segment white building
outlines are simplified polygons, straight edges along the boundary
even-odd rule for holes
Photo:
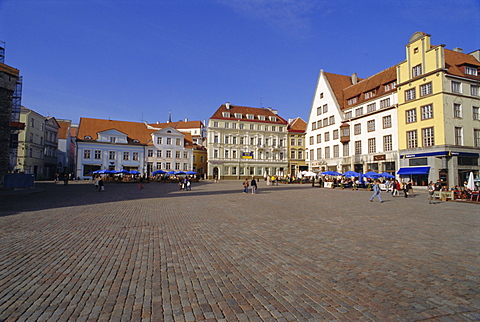
[[[219,107],[209,120],[207,132],[208,166],[208,174],[210,178],[215,177],[222,179],[239,179],[244,177],[273,175],[282,176],[288,173],[287,121],[280,117],[275,110],[268,108],[256,108],[232,105],[227,103]]]
[[[357,78],[355,74],[351,76],[337,75],[321,71],[319,76],[310,114],[306,133],[309,168],[313,171],[320,172],[328,170],[342,173],[351,170],[364,173],[370,171],[388,172],[394,174],[398,163],[397,130],[397,116],[396,112],[397,96],[395,87],[396,81],[396,69],[392,67],[363,80]]]

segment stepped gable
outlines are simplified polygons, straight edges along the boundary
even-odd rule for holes
[[[211,119],[231,120],[234,121],[240,120],[244,121],[266,123],[284,125],[288,124],[288,122],[277,114],[276,115],[276,111],[270,108],[259,108],[240,106],[228,104],[229,108],[227,110],[227,104],[222,104],[211,117]],[[276,116],[276,121],[269,120],[268,116]],[[223,116],[223,112],[229,112],[231,116],[227,117]],[[253,119],[247,119],[247,114],[255,115]],[[237,118],[234,113],[238,113],[242,114],[242,118]],[[265,120],[261,120],[257,117],[261,115],[265,116]]]
[[[374,75],[360,81],[356,84],[350,86],[346,88],[344,88],[343,93],[344,99],[342,103],[343,109],[349,107],[347,104],[347,100],[358,95],[358,99],[356,105],[360,104],[372,99],[377,99],[378,97],[388,93],[396,91],[396,87],[390,88],[390,91],[385,91],[385,85],[394,81],[397,79],[396,72],[396,66],[392,66]],[[360,95],[373,90],[375,90],[375,95],[369,99],[365,99],[365,95]]]

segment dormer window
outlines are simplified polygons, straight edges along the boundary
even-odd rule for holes
[[[269,116],[269,120],[273,122],[277,121],[276,117],[274,116]]]
[[[135,143],[139,143],[139,140],[137,139],[133,139],[132,142]]]
[[[365,99],[367,99],[371,98],[375,96],[375,91],[370,91],[368,92],[367,92],[363,95],[365,95]]]
[[[474,76],[478,76],[478,68],[470,66],[465,66],[465,74]]]
[[[348,99],[348,102],[347,100],[348,105],[353,105],[357,103],[358,99],[357,97],[353,97],[353,98]]]
[[[242,113],[235,113],[235,118],[240,119],[242,118]]]
[[[222,116],[228,118],[230,117],[230,113],[228,112],[222,112]]]
[[[85,138],[83,139],[90,140],[93,138],[91,136],[87,135],[83,137]]]
[[[265,120],[265,116],[264,115],[260,115],[259,114],[258,119],[264,121]]]
[[[247,119],[252,120],[254,119],[254,115],[250,114],[245,115],[247,116]]]

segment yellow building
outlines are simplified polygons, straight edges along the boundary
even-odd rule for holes
[[[299,172],[308,170],[308,166],[305,160],[305,134],[307,126],[306,122],[298,116],[296,119],[290,120],[287,129],[288,133],[287,137],[288,145],[288,163],[289,175],[294,178],[297,177]]]
[[[430,35],[420,32],[415,32],[406,46],[406,60],[397,65],[398,114],[398,139],[400,159],[400,168],[397,173],[404,179],[412,180],[418,185],[439,179],[447,186],[462,185],[472,171],[477,177],[479,172],[480,134],[480,93],[479,89],[480,83],[480,50],[465,55],[459,47],[453,50],[446,49],[444,45],[433,46],[430,42]]]

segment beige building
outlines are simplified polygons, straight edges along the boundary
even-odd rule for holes
[[[296,178],[299,172],[308,170],[308,166],[305,160],[305,135],[307,124],[304,120],[298,117],[289,121],[287,129],[288,133],[287,141],[288,143],[288,167],[289,171],[288,173],[292,178]]]
[[[44,139],[45,131],[45,117],[34,111],[21,106],[20,117],[20,122],[25,124],[25,130],[19,133],[19,143],[17,163],[16,170],[35,175],[35,179],[44,179],[46,178],[44,158],[45,138]]]
[[[208,177],[222,179],[239,179],[252,176],[263,177],[269,175],[282,176],[288,174],[288,164],[287,121],[280,117],[275,110],[268,108],[258,108],[232,105],[227,103],[220,106],[208,121],[207,138],[208,160]]]

